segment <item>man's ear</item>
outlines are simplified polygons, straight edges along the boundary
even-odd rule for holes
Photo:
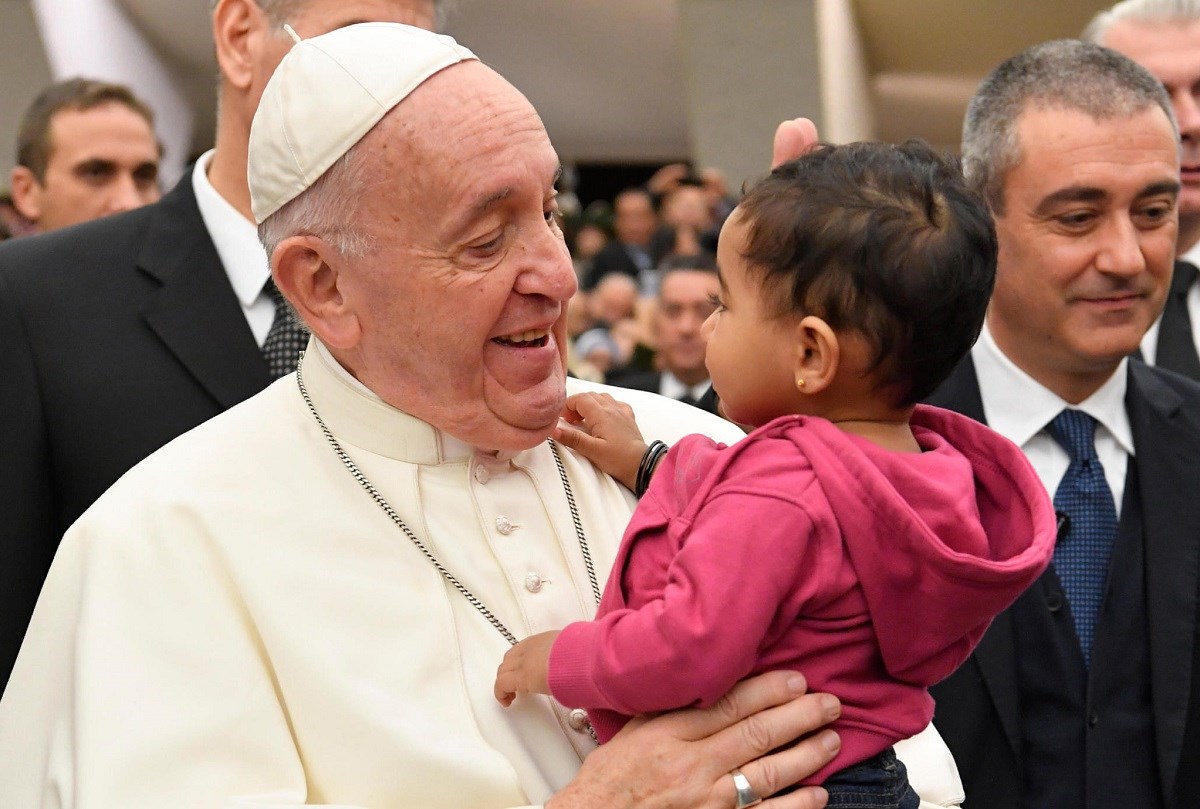
[[[342,272],[346,261],[323,240],[314,236],[295,236],[284,240],[277,246],[271,258],[273,277],[278,288],[310,330],[327,346],[337,349],[350,349],[357,345],[361,337],[361,326],[358,316],[344,293],[345,277]]]
[[[827,389],[836,376],[841,358],[839,341],[836,333],[826,321],[814,315],[809,315],[802,318],[795,326],[793,331],[795,352],[794,380],[798,391],[803,394],[817,394]]]
[[[10,186],[13,205],[21,215],[30,221],[36,223],[41,217],[41,202],[42,186],[30,169],[21,165],[13,167],[10,176]]]
[[[255,39],[265,27],[265,15],[253,0],[219,0],[213,12],[213,34],[217,61],[224,79],[239,89],[246,90],[253,83],[255,67]]]

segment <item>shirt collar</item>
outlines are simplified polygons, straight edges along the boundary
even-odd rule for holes
[[[397,427],[407,434],[393,448],[392,457],[416,463],[431,463],[461,461],[476,455],[490,461],[507,461],[514,453],[506,453],[478,451],[466,443],[432,427],[386,404],[377,394],[357,379],[335,359],[325,346],[317,338],[311,337],[308,351],[317,355],[321,359],[320,366],[305,364],[306,380],[309,373],[316,373],[322,377],[327,374],[354,394],[371,402],[372,408],[363,411],[365,419],[379,416],[388,410],[395,414],[394,420]]]
[[[681,381],[669,371],[662,371],[660,380],[659,393],[665,397],[678,400],[686,394],[695,400],[699,400],[707,390],[710,383],[706,380],[694,386],[689,386]]]
[[[1177,257],[1179,259],[1187,262],[1195,266],[1200,267],[1200,242],[1199,242],[1184,254]]]
[[[1065,408],[1074,408],[1089,414],[1112,434],[1120,446],[1131,456],[1135,455],[1130,423],[1124,402],[1127,386],[1127,360],[1123,360],[1109,379],[1090,396],[1078,405],[1071,405],[1023,371],[999,349],[985,323],[980,338],[971,351],[988,425],[1022,448]]]
[[[257,299],[270,275],[269,260],[259,240],[255,226],[217,192],[206,175],[214,152],[210,150],[197,160],[192,173],[193,188],[202,219],[210,235],[235,294],[243,307],[248,307]]]

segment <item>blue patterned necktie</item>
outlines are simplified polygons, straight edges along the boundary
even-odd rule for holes
[[[1086,666],[1090,667],[1090,653],[1096,625],[1104,597],[1106,580],[1118,523],[1113,496],[1094,446],[1096,420],[1082,411],[1067,409],[1056,416],[1049,425],[1049,432],[1070,456],[1070,464],[1055,493],[1053,503],[1056,510],[1066,515],[1069,521],[1065,536],[1060,536],[1054,552],[1054,567],[1067,597]]]
[[[274,283],[272,279],[268,279],[263,289],[275,306],[275,317],[262,347],[262,353],[268,364],[269,371],[272,378],[279,378],[296,370],[299,356],[307,344],[309,331],[295,319],[283,296]]]

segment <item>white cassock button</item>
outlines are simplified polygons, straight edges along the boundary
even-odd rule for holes
[[[514,530],[515,526],[508,518],[502,515],[502,516],[497,517],[495,523],[497,531],[503,535],[508,535]]]
[[[542,578],[535,572],[529,572],[525,578],[524,585],[527,590],[532,593],[538,593],[542,589],[544,582]]]
[[[490,474],[486,467],[481,465],[477,465],[474,470],[474,479],[480,484],[486,484],[490,478]]]
[[[588,717],[585,710],[576,708],[570,711],[568,715],[568,724],[574,730],[582,733],[587,731],[588,723]]]

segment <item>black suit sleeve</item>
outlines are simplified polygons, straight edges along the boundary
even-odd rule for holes
[[[0,491],[5,505],[0,520],[0,586],[4,608],[0,616],[0,684],[7,682],[40,589],[60,538],[55,516],[52,474],[35,358],[6,277],[0,272],[0,447]]]

